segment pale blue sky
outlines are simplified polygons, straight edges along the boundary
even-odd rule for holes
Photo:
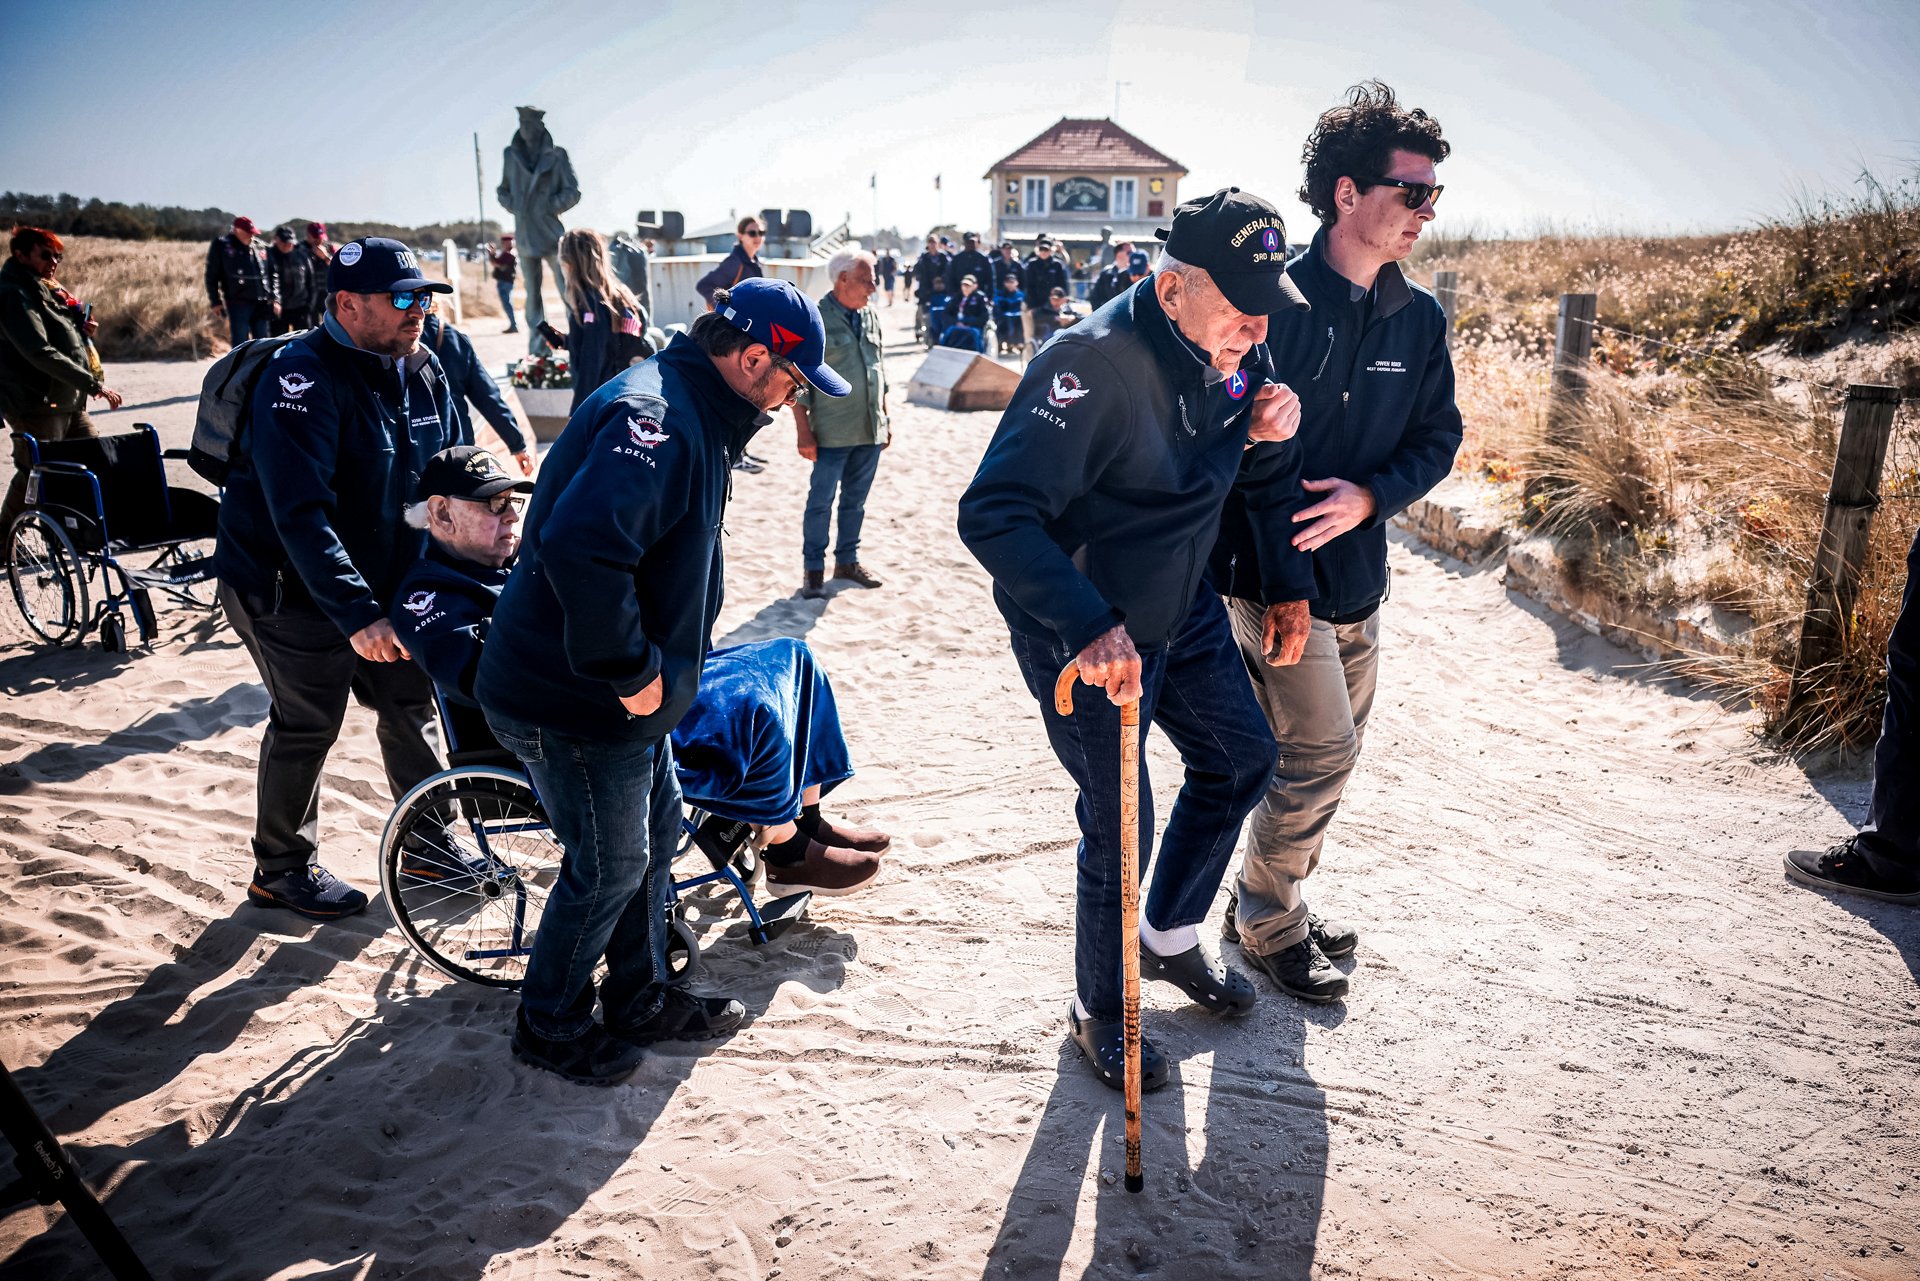
[[[1456,153],[1441,169],[1446,222],[1490,231],[1556,227],[1660,231],[1729,228],[1784,211],[1796,190],[1845,190],[1863,167],[1898,178],[1920,161],[1920,2],[1591,3],[1443,0],[1417,5],[1348,0],[1320,4],[1029,0],[941,10],[897,0],[815,0],[811,3],[336,3],[310,6],[10,0],[1,19],[0,187],[190,206],[220,205],[267,220],[296,214],[416,223],[475,216],[472,132],[480,131],[489,208],[518,103],[542,105],[556,140],[570,151],[586,197],[568,222],[617,229],[640,207],[679,207],[693,226],[761,207],[808,207],[822,226],[850,212],[857,231],[874,222],[868,174],[878,172],[878,219],[913,234],[937,217],[984,225],[986,166],[1063,115],[1108,115],[1119,87],[1118,122],[1186,165],[1188,195],[1232,183],[1279,202],[1297,239],[1311,221],[1296,201],[1300,145],[1315,115],[1355,81],[1376,74],[1440,119]]]

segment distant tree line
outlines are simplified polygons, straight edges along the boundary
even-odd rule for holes
[[[81,198],[64,192],[54,196],[10,192],[0,193],[0,216],[8,227],[20,223],[39,226],[59,234],[86,235],[135,240],[210,240],[229,231],[236,213],[218,208],[193,209]],[[464,249],[476,245],[474,223],[438,223],[412,227],[380,222],[338,220],[323,216],[306,215],[273,221],[254,218],[264,235],[285,224],[300,232],[308,221],[324,221],[334,243],[369,235],[389,236],[419,248],[435,247],[448,238]],[[500,223],[490,220],[485,225],[485,238],[496,243],[501,231]]]

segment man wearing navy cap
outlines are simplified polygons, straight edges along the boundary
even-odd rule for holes
[[[818,307],[789,282],[761,277],[714,291],[714,308],[654,357],[617,375],[581,404],[547,455],[526,521],[520,562],[502,593],[480,664],[475,693],[497,737],[527,765],[564,849],[563,870],[547,899],[523,983],[512,1048],[523,1061],[585,1084],[613,1084],[633,1072],[645,1044],[725,1036],[745,1017],[740,1003],[666,986],[665,917],[671,857],[683,811],[667,736],[692,703],[722,597],[721,526],[733,465],[773,410],[792,402],[805,388],[843,397],[849,384],[825,364],[825,331]],[[605,1023],[594,1020],[595,968],[604,954],[608,973],[598,992]]]
[[[1289,441],[1300,414],[1295,394],[1273,381],[1265,343],[1269,313],[1303,303],[1284,273],[1284,229],[1273,205],[1230,188],[1178,207],[1157,272],[1055,338],[1031,362],[959,507],[959,535],[993,578],[995,600],[1009,626],[1015,658],[1041,710],[1050,743],[1079,789],[1075,1001],[1067,1019],[1072,1036],[1100,1080],[1116,1089],[1122,1085],[1119,705],[1138,699],[1141,725],[1158,724],[1182,756],[1187,772],[1166,824],[1140,927],[1142,973],[1172,982],[1214,1014],[1241,1015],[1255,1002],[1252,984],[1206,953],[1195,928],[1208,912],[1246,814],[1261,797],[1273,768],[1276,751],[1250,687],[1221,601],[1204,575],[1225,499],[1248,443]],[[1070,661],[1107,697],[1081,696],[1065,718],[1053,709],[1054,680]],[[1167,1059],[1149,1042],[1142,1047],[1142,1081],[1150,1089],[1168,1080]],[[1143,771],[1140,849],[1152,849],[1152,804]]]
[[[351,695],[378,716],[378,739],[395,798],[440,768],[430,734],[431,686],[397,640],[387,614],[400,578],[425,550],[425,535],[407,528],[401,516],[430,457],[450,444],[465,443],[437,362],[419,341],[431,295],[451,288],[423,277],[412,251],[394,239],[368,238],[341,245],[328,268],[326,317],[320,326],[287,342],[262,370],[221,508],[215,561],[223,607],[260,673],[271,702],[259,763],[251,902],[326,921],[363,910],[367,895],[339,881],[317,862],[319,780]]]

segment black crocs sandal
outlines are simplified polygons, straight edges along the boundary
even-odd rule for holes
[[[1070,1003],[1068,1013],[1070,1035],[1097,1077],[1112,1089],[1123,1090],[1125,1061],[1124,1025],[1122,1020],[1080,1019]],[[1170,1066],[1164,1054],[1143,1037],[1141,1045],[1141,1088],[1144,1093],[1165,1085],[1170,1079]]]
[[[1202,947],[1197,945],[1172,957],[1161,957],[1142,945],[1139,953],[1142,976],[1171,982],[1198,1004],[1223,1017],[1236,1017],[1246,1014],[1256,1004],[1257,992],[1250,980],[1218,959],[1208,957]]]

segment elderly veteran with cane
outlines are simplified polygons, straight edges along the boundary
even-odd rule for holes
[[[991,575],[1015,654],[1057,756],[1079,788],[1075,999],[1067,1020],[1073,1039],[1104,1084],[1122,1086],[1123,918],[1118,748],[1122,706],[1137,699],[1140,722],[1159,725],[1183,757],[1187,774],[1172,807],[1139,929],[1142,967],[1220,1015],[1244,1014],[1255,1001],[1252,984],[1208,955],[1197,938],[1247,813],[1264,792],[1276,756],[1219,599],[1203,580],[1223,504],[1247,443],[1290,439],[1300,412],[1293,391],[1272,382],[1264,341],[1269,313],[1304,304],[1284,273],[1284,227],[1272,204],[1229,187],[1177,209],[1155,274],[1113,299],[1041,352],[1031,364],[959,506],[959,535]],[[1067,715],[1054,708],[1055,679],[1070,662],[1107,697],[1080,697]],[[1166,1083],[1166,1057],[1147,1043],[1139,1064],[1146,1089]],[[1143,779],[1139,845],[1151,849],[1152,805]]]

